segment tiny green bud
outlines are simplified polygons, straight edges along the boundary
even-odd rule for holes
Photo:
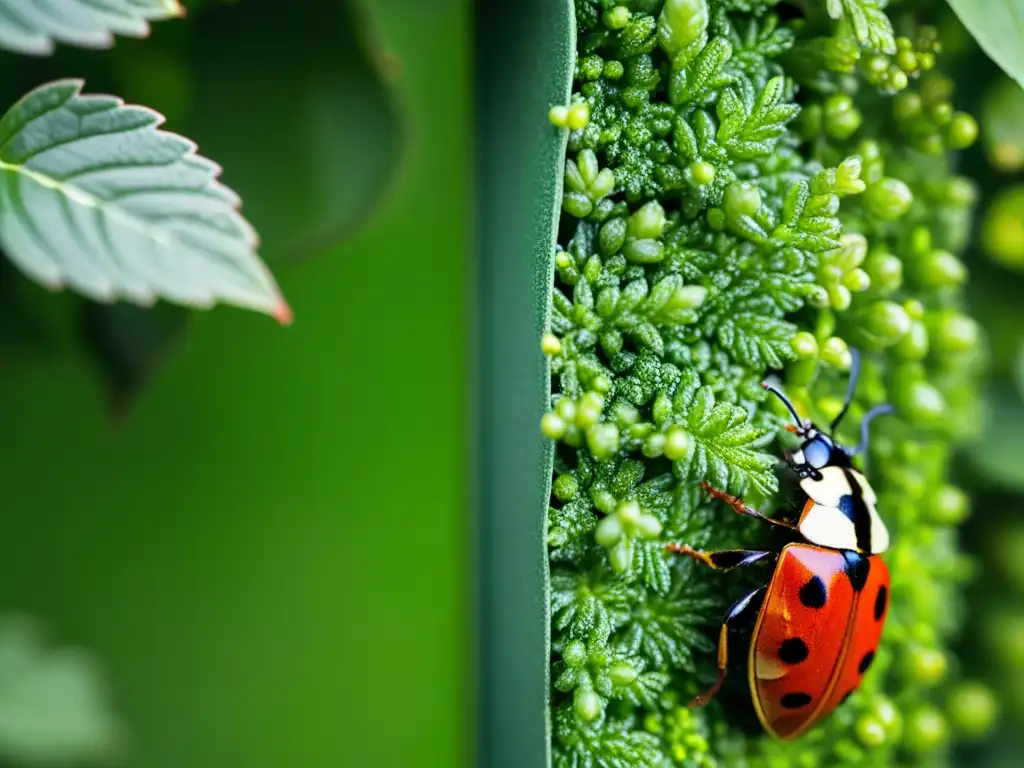
[[[707,31],[710,16],[707,0],[666,0],[659,16],[657,25],[659,44],[668,55],[670,59],[693,43],[699,40]]]
[[[549,120],[553,126],[562,128],[566,127],[568,123],[569,109],[567,106],[561,105],[555,105],[549,111]]]
[[[548,412],[542,417],[541,424],[541,429],[544,436],[550,439],[555,440],[562,438],[565,434],[567,426],[564,420],[557,414],[553,412]]]
[[[577,156],[576,160],[576,164],[585,189],[590,187],[594,182],[600,169],[598,159],[594,151],[588,148],[580,151]]]
[[[852,363],[852,355],[845,340],[839,337],[833,336],[825,340],[821,348],[821,359],[825,364],[838,370],[844,371],[848,370]]]
[[[948,706],[948,714],[951,724],[962,737],[973,739],[986,735],[995,723],[999,708],[998,703],[990,688],[979,682],[965,681],[959,683],[949,691]]]
[[[574,709],[579,719],[585,722],[591,722],[595,720],[600,716],[602,707],[600,698],[597,693],[589,689],[577,688],[574,694]]]
[[[902,91],[908,87],[909,83],[909,78],[905,72],[899,70],[892,72],[889,78],[889,87],[894,91]]]
[[[956,150],[965,149],[973,145],[977,138],[979,131],[978,124],[972,116],[963,112],[958,112],[953,114],[947,129],[947,138],[951,148]]]
[[[762,204],[762,199],[759,189],[754,185],[748,182],[734,182],[725,189],[723,204],[723,208],[727,216],[751,216],[759,210]]]
[[[567,422],[575,421],[576,417],[576,402],[567,396],[563,396],[558,399],[555,407],[555,411],[561,418]]]
[[[551,528],[548,532],[547,541],[548,545],[554,547],[562,547],[569,541],[569,535],[563,528]]]
[[[628,226],[626,220],[622,218],[612,218],[603,223],[599,231],[598,240],[598,245],[601,255],[608,256],[615,254],[621,249],[625,241]]]
[[[574,130],[581,130],[589,125],[590,117],[590,108],[588,103],[584,102],[579,102],[569,107],[567,119],[567,123],[568,127]]]
[[[646,438],[642,447],[642,453],[649,458],[657,458],[663,454],[666,441],[665,435],[659,432],[654,432]]]
[[[915,138],[914,143],[918,150],[925,154],[934,156],[941,155],[945,150],[945,146],[940,135],[936,133],[926,133]]]
[[[579,640],[570,640],[563,648],[562,657],[567,666],[574,668],[578,668],[584,664],[587,658],[587,650],[585,644]]]
[[[816,339],[813,334],[806,332],[799,332],[792,337],[791,346],[796,356],[800,359],[816,358],[818,354],[818,344]]]
[[[604,77],[611,80],[618,80],[624,75],[625,69],[621,61],[613,60],[605,62],[603,73]]]
[[[869,256],[865,261],[864,268],[868,275],[875,290],[883,294],[888,294],[898,289],[902,284],[903,263],[896,255],[882,251],[877,251]]]
[[[635,682],[638,676],[636,669],[626,661],[620,661],[613,664],[609,670],[609,675],[613,684],[618,687],[623,687],[628,686]]]
[[[865,190],[866,186],[861,177],[863,169],[863,162],[860,156],[855,155],[846,158],[840,163],[837,169],[834,191],[836,195],[843,196],[859,194]]]
[[[822,309],[829,307],[830,298],[827,289],[820,285],[812,285],[811,291],[808,295],[807,300],[810,305],[817,308]]]
[[[917,282],[923,287],[929,289],[939,289],[958,286],[964,283],[967,278],[967,271],[965,265],[958,258],[948,251],[937,249],[920,259],[915,266],[914,275]]]
[[[941,418],[945,410],[945,402],[940,392],[928,382],[919,380],[910,383],[896,389],[896,402],[900,412],[906,415],[912,422],[925,424],[937,421]]]
[[[622,537],[608,552],[609,562],[614,570],[619,573],[624,573],[628,571],[632,563],[634,550],[632,540],[626,537]]]
[[[576,415],[574,421],[577,427],[584,429],[597,425],[600,420],[602,408],[592,403],[581,398],[576,410]],[[586,393],[589,394],[597,394],[595,393]]]
[[[541,342],[541,347],[542,351],[545,355],[552,356],[559,354],[562,348],[561,343],[557,336],[549,333],[543,336]]]
[[[609,549],[612,547],[622,538],[624,531],[621,518],[618,514],[613,514],[602,518],[595,529],[595,540],[602,548]]]
[[[924,686],[933,686],[939,683],[945,675],[947,667],[947,661],[945,655],[939,650],[932,648],[918,648],[911,651],[908,655],[908,664],[907,671],[910,679]]]
[[[904,91],[893,98],[893,110],[896,120],[900,122],[906,122],[919,116],[922,110],[922,101],[921,97],[918,93],[910,91]]]
[[[656,200],[652,200],[641,207],[628,218],[628,235],[638,239],[657,239],[662,234],[665,224],[665,211]]]
[[[562,474],[557,477],[553,484],[552,490],[554,494],[560,501],[565,502],[569,501],[576,497],[579,491],[579,484],[576,478],[571,474]]]
[[[918,707],[907,716],[904,742],[909,749],[919,753],[930,752],[945,743],[948,737],[948,729],[946,721],[940,711],[929,703]]]
[[[660,241],[653,239],[641,239],[629,241],[623,246],[622,252],[625,257],[630,261],[637,264],[651,264],[659,262],[664,258],[664,246]]]
[[[603,19],[605,26],[612,30],[620,30],[626,27],[630,20],[631,16],[629,9],[621,5],[617,5],[607,10],[604,14]]]
[[[716,169],[710,162],[695,162],[690,165],[690,169],[694,182],[701,186],[706,186],[712,183],[716,174]]]
[[[900,359],[906,361],[920,361],[926,357],[929,349],[929,336],[925,324],[918,319],[913,319],[909,331],[894,345],[893,350]]]
[[[875,54],[864,59],[864,66],[869,75],[875,76],[879,76],[885,73],[889,66],[888,60],[883,54]]]
[[[636,523],[636,530],[640,537],[646,539],[656,539],[661,533],[663,529],[662,524],[658,518],[651,514],[643,514]]]
[[[878,301],[872,305],[866,315],[867,330],[878,339],[883,346],[889,346],[895,343],[909,332],[911,323],[910,318],[903,307],[891,301]]]
[[[866,207],[871,214],[883,220],[894,220],[902,217],[909,209],[913,201],[913,196],[909,188],[903,181],[890,177],[885,177],[867,187],[864,200]]]
[[[860,268],[856,268],[845,274],[842,280],[842,285],[855,294],[868,290],[871,284],[870,278],[866,271]]]
[[[690,434],[680,427],[672,427],[666,434],[666,440],[664,448],[664,454],[670,461],[678,461],[688,457],[692,452],[694,448],[693,439]]]
[[[925,309],[923,304],[919,300],[913,299],[908,299],[903,302],[903,307],[912,320],[921,320],[925,315]]]
[[[919,65],[917,57],[912,50],[900,50],[896,57],[896,63],[903,72],[908,73],[916,71]]]
[[[829,304],[832,308],[838,311],[843,311],[850,307],[852,300],[851,291],[844,285],[839,284],[828,287]]]
[[[855,732],[858,738],[863,745],[870,748],[881,747],[886,741],[886,731],[882,723],[876,717],[866,714],[858,718],[855,727]]]
[[[891,699],[884,696],[880,696],[874,701],[873,713],[883,726],[889,739],[894,741],[899,739],[902,733],[902,718],[899,711]]]
[[[942,525],[957,525],[965,520],[969,512],[969,504],[967,495],[957,487],[947,484],[940,486],[933,491],[924,511],[932,522]]]
[[[972,181],[963,177],[954,177],[947,180],[944,191],[944,196],[945,202],[958,207],[966,208],[971,206],[976,202],[978,194],[977,189]]]
[[[670,301],[671,307],[675,309],[694,309],[702,304],[707,295],[707,288],[699,285],[685,285],[680,287],[674,292]]]
[[[593,456],[599,460],[604,460],[612,457],[619,448],[619,430],[617,426],[609,423],[595,424],[589,427],[586,432],[587,444]]]
[[[832,137],[841,141],[847,139],[855,133],[862,123],[861,113],[856,108],[851,97],[843,92],[829,97],[824,104],[824,123],[825,131]]]
[[[972,349],[977,345],[980,333],[977,322],[969,317],[954,311],[946,311],[936,317],[932,325],[934,346],[937,351],[944,354],[958,354],[966,352]]]
[[[600,170],[590,187],[589,191],[592,198],[596,200],[604,197],[608,195],[614,190],[615,182],[614,172],[609,168],[605,168]]]
[[[581,192],[572,191],[564,193],[562,207],[565,212],[577,218],[584,219],[593,211],[593,204],[589,196]]]
[[[932,105],[929,111],[932,121],[939,126],[945,126],[950,123],[954,114],[952,104],[946,101],[942,101]]]
[[[634,500],[629,500],[620,504],[616,511],[616,515],[625,527],[632,527],[636,525],[642,514],[641,506]]]

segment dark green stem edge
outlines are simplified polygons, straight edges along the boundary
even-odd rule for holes
[[[476,317],[472,342],[476,372],[474,497],[477,505],[476,591],[477,667],[476,764],[490,768],[530,768],[550,765],[549,665],[550,651],[548,557],[545,541],[554,444],[543,439],[537,425],[550,403],[550,369],[539,340],[548,327],[556,236],[561,206],[567,131],[554,128],[546,117],[551,106],[569,103],[576,52],[576,26],[571,0],[523,0],[478,6],[476,21],[476,190],[477,292],[471,301]]]

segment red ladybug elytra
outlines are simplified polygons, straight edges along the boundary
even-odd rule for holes
[[[889,534],[876,509],[876,495],[862,473],[853,466],[853,457],[867,449],[867,424],[878,414],[893,412],[889,405],[876,406],[862,418],[860,445],[849,451],[811,423],[802,421],[783,392],[767,384],[762,385],[781,399],[797,421],[786,428],[803,439],[800,449],[785,457],[797,477],[804,500],[795,523],[770,518],[745,505],[742,500],[702,484],[711,495],[728,503],[736,511],[791,530],[803,540],[785,545],[780,552],[741,550],[699,551],[674,543],[668,548],[719,570],[743,567],[774,557],[776,564],[770,582],[738,600],[727,611],[719,634],[717,681],[690,704],[701,707],[720,689],[728,669],[728,628],[752,621],[753,627],[749,650],[749,686],[757,716],[768,733],[779,740],[793,740],[829,716],[858,686],[873,661],[888,609],[890,576],[881,555],[889,546]],[[857,378],[859,358],[854,350],[848,390],[843,409],[829,427],[832,434],[850,406]]]

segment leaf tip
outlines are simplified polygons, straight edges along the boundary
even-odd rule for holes
[[[294,315],[293,311],[286,301],[282,298],[272,314],[273,318],[281,325],[286,326],[291,324],[294,319]]]
[[[184,19],[187,15],[187,8],[177,0],[170,0],[168,4],[169,17],[173,18]]]

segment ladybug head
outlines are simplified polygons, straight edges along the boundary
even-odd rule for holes
[[[847,394],[842,408],[831,424],[828,434],[809,421],[802,420],[792,404],[781,390],[766,382],[761,385],[780,399],[794,417],[795,423],[786,426],[786,430],[802,438],[801,447],[785,456],[788,463],[801,479],[808,477],[819,479],[823,468],[830,466],[850,466],[852,457],[866,450],[868,439],[868,424],[875,416],[893,412],[892,407],[887,404],[876,406],[864,415],[861,425],[861,440],[859,445],[851,449],[846,448],[837,443],[832,436],[851,404],[859,372],[859,356],[856,350],[851,350],[851,370]]]

